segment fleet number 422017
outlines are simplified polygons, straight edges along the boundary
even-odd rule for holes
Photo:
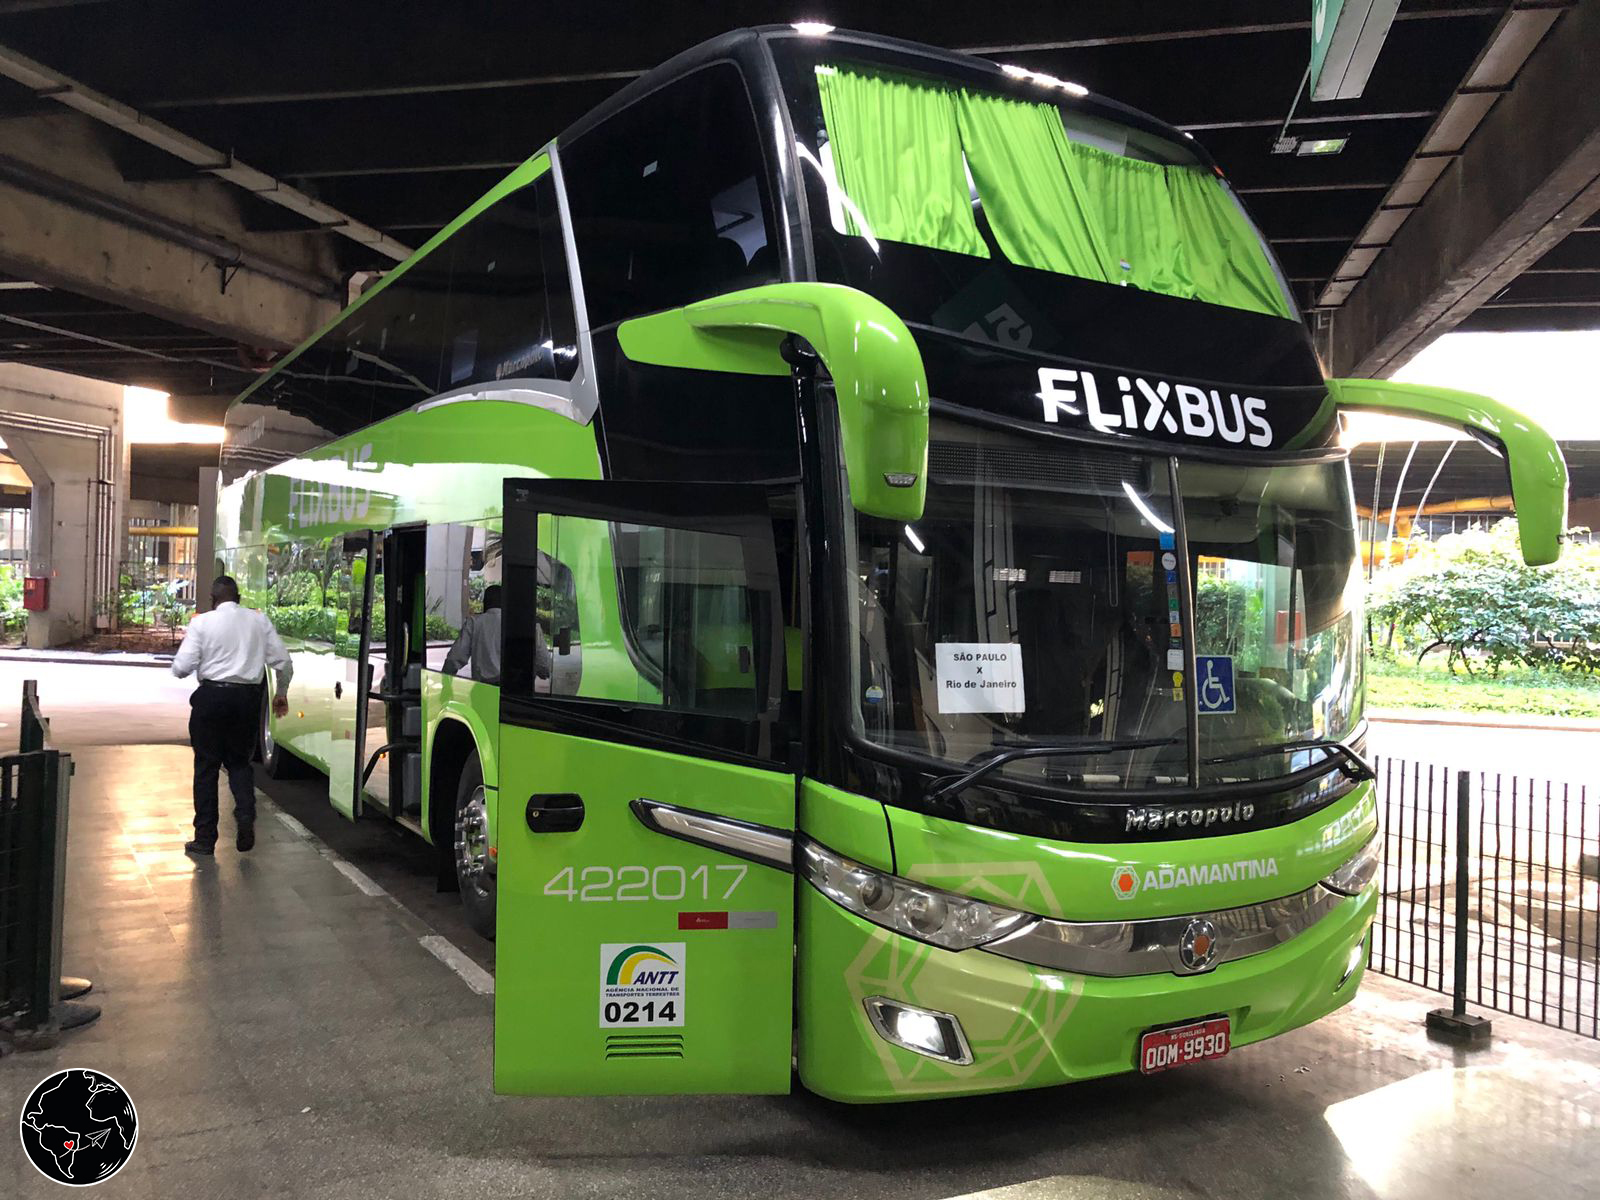
[[[644,865],[564,867],[542,888],[545,895],[580,902],[627,902],[729,899],[746,876],[749,867],[742,865],[702,865],[690,870],[674,863],[649,868]]]

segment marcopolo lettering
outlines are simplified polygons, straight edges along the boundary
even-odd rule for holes
[[[1272,445],[1275,435],[1266,415],[1267,402],[1260,397],[1139,376],[1117,375],[1117,397],[1103,403],[1100,382],[1090,369],[1039,367],[1039,393],[1045,423],[1060,424],[1064,416],[1084,420],[1098,432],[1153,433],[1263,448]]]
[[[1252,820],[1255,813],[1255,804],[1240,802],[1227,804],[1188,807],[1155,805],[1128,808],[1125,819],[1125,831],[1158,831],[1176,828],[1207,828]]]

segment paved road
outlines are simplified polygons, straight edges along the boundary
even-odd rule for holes
[[[1375,720],[1370,726],[1368,749],[1373,755],[1444,764],[1456,769],[1520,774],[1529,777],[1589,785],[1592,793],[1600,793],[1600,732],[1589,730],[1532,730],[1444,724],[1422,725]]]
[[[173,848],[184,818],[182,749],[85,752],[76,835],[83,857],[77,885],[105,892],[94,912],[98,976],[113,982],[117,966],[144,991],[102,989],[109,1015],[62,1053],[116,1056],[152,1121],[143,1189],[135,1169],[111,1187],[129,1196],[282,1194],[448,1196],[621,1194],[702,1200],[717,1196],[875,1195],[890,1200],[1131,1200],[1135,1197],[1299,1196],[1314,1200],[1431,1200],[1576,1195],[1597,1170],[1593,1127],[1600,1112],[1600,1061],[1593,1042],[1497,1017],[1495,1046],[1468,1059],[1426,1040],[1418,1016],[1435,998],[1373,977],[1354,1005],[1333,1018],[1210,1066],[1150,1080],[1130,1076],[1041,1093],[863,1110],[806,1096],[536,1101],[492,1096],[487,1086],[487,1008],[427,957],[407,984],[437,988],[442,1014],[344,974],[331,978],[327,956],[352,937],[369,953],[380,936],[415,956],[417,939],[385,899],[356,891],[306,846],[328,846],[484,966],[493,949],[466,931],[453,897],[436,893],[432,852],[401,829],[377,820],[346,823],[328,808],[320,781],[264,782],[266,792],[318,836],[310,843],[270,833],[256,855],[196,866]],[[36,676],[63,746],[183,740],[188,689],[155,669],[0,663],[0,701]],[[276,912],[260,936],[219,938],[213,925],[230,896],[339,918],[300,925]],[[205,1074],[244,1044],[243,1083],[262,1119]],[[44,1195],[30,1168],[0,1156],[0,1195]],[[225,1037],[208,1042],[172,1008],[202,1004],[225,1019]],[[32,1085],[46,1061],[20,1054],[0,1064],[0,1084]],[[208,990],[195,994],[163,984],[155,969],[208,972]],[[151,900],[111,893],[142,879],[170,914],[147,929]],[[444,1050],[443,1085],[417,1065],[419,1038]],[[293,872],[300,890],[257,877],[273,866]],[[271,992],[243,973],[267,960],[273,972]],[[282,1035],[274,1022],[296,1030],[309,1023],[322,1039]],[[159,820],[139,807],[164,789]],[[330,1040],[334,1019],[357,1029]]]

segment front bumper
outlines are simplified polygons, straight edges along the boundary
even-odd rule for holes
[[[981,950],[945,951],[891,932],[854,916],[807,885],[798,891],[799,1072],[804,1085],[823,1096],[850,1102],[890,1101],[1043,1087],[1134,1070],[1139,1035],[1151,1028],[1218,1014],[1231,1018],[1233,1046],[1246,1046],[1314,1021],[1352,999],[1365,964],[1345,978],[1351,949],[1366,935],[1376,910],[1377,887],[1341,901],[1317,924],[1287,943],[1198,975],[1151,974],[1114,978],[1074,974],[1010,960]],[[869,996],[883,996],[958,1017],[971,1048],[973,1063],[961,1067],[890,1045],[872,1026],[862,1002]]]

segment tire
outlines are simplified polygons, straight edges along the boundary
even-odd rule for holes
[[[258,758],[267,776],[276,780],[302,778],[310,774],[310,766],[276,742],[272,733],[271,702],[270,697],[264,693],[263,697],[260,733],[258,740]]]
[[[456,878],[467,922],[476,933],[489,940],[494,940],[496,929],[496,893],[494,877],[487,870],[488,831],[485,790],[479,759],[475,753],[466,762],[458,783],[453,830],[453,856]]]

